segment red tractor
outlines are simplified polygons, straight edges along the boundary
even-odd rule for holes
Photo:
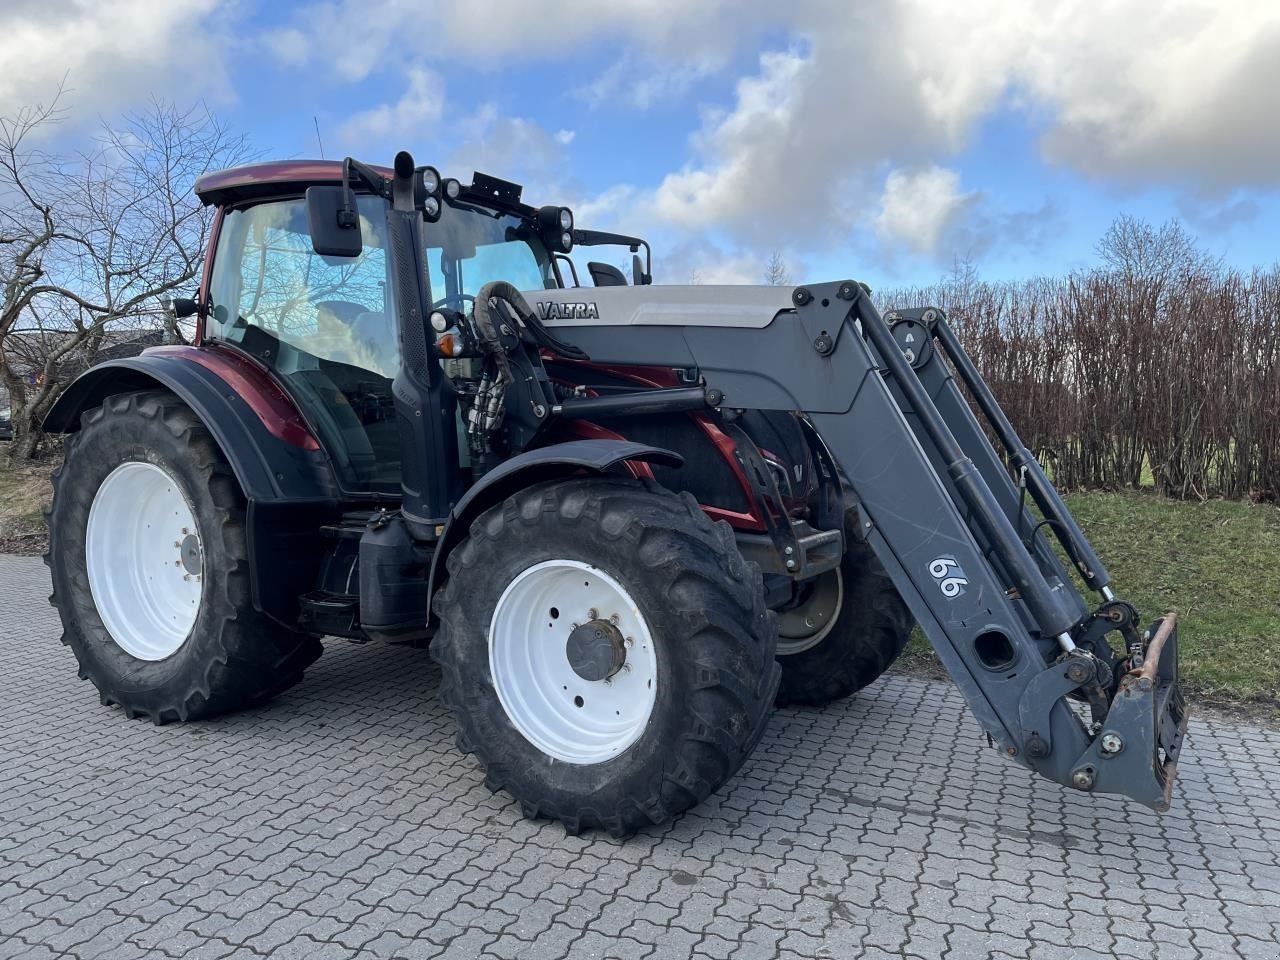
[[[459,743],[532,815],[621,834],[666,819],[706,797],[736,771],[757,743],[774,703],[822,704],[868,685],[895,659],[918,621],[1002,753],[1073,788],[1124,793],[1157,808],[1167,805],[1185,725],[1172,616],[1142,627],[1135,609],[1111,593],[1108,574],[935,309],[881,316],[857,282],[786,287],[652,287],[643,239],[577,228],[568,208],[525,205],[520,186],[477,173],[468,185],[399,155],[392,169],[348,161],[265,163],[206,176],[195,188],[217,217],[200,293],[172,308],[197,323],[194,345],[162,347],[95,367],[67,389],[45,426],[70,435],[50,514],[53,599],[84,676],[130,717],[185,722],[256,704],[298,682],[328,636],[427,645],[442,669],[440,695],[457,717]],[[613,265],[589,263],[593,287],[581,287],[570,253],[597,244],[635,252],[632,283]],[[1021,480],[1015,485],[956,383],[964,383]],[[1067,567],[1102,597],[1088,606]]]

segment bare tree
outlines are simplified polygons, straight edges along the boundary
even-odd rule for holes
[[[1221,260],[1200,248],[1196,240],[1177,219],[1172,219],[1157,227],[1146,221],[1128,214],[1123,214],[1115,218],[1095,246],[1096,252],[1107,268],[1132,281],[1140,280],[1166,283],[1175,279],[1212,276],[1221,270]]]
[[[200,174],[244,160],[248,154],[245,138],[231,132],[201,104],[185,110],[158,99],[114,125],[104,123],[89,149],[58,155],[34,146],[61,118],[60,93],[52,101],[0,119],[0,199],[4,204],[0,229],[0,380],[9,393],[14,437],[10,453],[14,459],[28,459],[38,451],[41,422],[72,376],[94,359],[105,338],[127,330],[167,328],[170,339],[182,337],[159,303],[191,282],[200,269],[212,219],[190,189]]]
[[[763,276],[764,284],[772,286],[787,286],[791,284],[792,280],[790,271],[780,251],[774,250],[766,264]]]

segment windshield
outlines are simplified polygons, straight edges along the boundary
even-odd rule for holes
[[[439,222],[426,224],[424,229],[430,283],[434,306],[468,312],[476,292],[487,282],[504,279],[523,291],[557,287],[549,254],[535,230],[517,217],[458,202],[446,201]]]

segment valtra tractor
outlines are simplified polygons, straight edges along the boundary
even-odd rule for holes
[[[1148,623],[1111,589],[1109,574],[937,309],[878,313],[863,285],[851,280],[791,287],[653,286],[643,239],[577,228],[569,208],[526,205],[519,185],[477,173],[468,185],[399,154],[391,169],[347,161],[263,163],[204,176],[195,191],[217,214],[199,295],[171,306],[196,324],[194,345],[161,347],[94,367],[66,389],[45,427],[69,434],[50,512],[53,595],[69,645],[105,703],[156,722],[196,720],[258,703],[298,682],[326,636],[427,646],[442,670],[439,695],[457,719],[458,742],[528,814],[621,835],[694,806],[733,775],[759,741],[774,703],[818,705],[857,691],[887,669],[918,622],[996,750],[1040,775],[1077,790],[1121,794],[1158,810],[1167,808],[1187,717],[1177,681],[1177,628],[1173,614]],[[584,286],[570,254],[595,245],[633,252],[631,283],[618,266],[591,262]]]

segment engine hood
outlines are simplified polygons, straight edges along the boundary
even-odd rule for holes
[[[547,326],[564,328],[607,325],[642,326],[686,326],[760,328],[768,326],[780,311],[792,309],[793,286],[691,285],[684,286],[650,285],[637,287],[580,287],[564,289],[525,291],[523,295]]]

